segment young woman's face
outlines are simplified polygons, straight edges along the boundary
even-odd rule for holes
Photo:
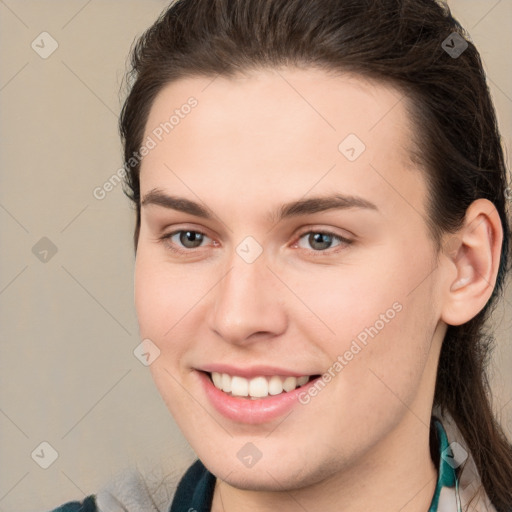
[[[159,93],[151,109],[144,136],[145,152],[141,168],[141,223],[136,262],[136,305],[141,335],[158,355],[149,368],[163,399],[198,456],[212,472],[236,486],[257,489],[291,489],[318,482],[348,468],[383,459],[391,448],[399,451],[414,436],[427,437],[438,354],[445,327],[441,320],[440,270],[426,224],[427,189],[422,172],[408,160],[411,136],[404,100],[397,90],[353,76],[331,77],[321,70],[279,69],[236,78],[188,78],[170,84]]]

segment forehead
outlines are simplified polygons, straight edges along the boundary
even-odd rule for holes
[[[347,73],[333,74],[317,69],[280,68],[259,70],[233,77],[187,77],[171,83],[164,87],[154,100],[145,128],[144,140],[153,139],[154,147],[144,158],[141,165],[141,194],[154,188],[179,188],[186,191],[177,175],[184,177],[198,190],[218,190],[220,183],[239,181],[239,187],[244,186],[248,198],[252,190],[259,198],[271,187],[290,192],[290,198],[305,194],[313,185],[320,194],[334,187],[344,187],[347,193],[388,197],[395,200],[409,196],[418,206],[424,202],[424,183],[411,160],[412,123],[407,112],[408,99],[399,89],[388,84]]]
[[[186,77],[173,82],[164,87],[155,98],[146,123],[145,136],[149,135],[171,119],[173,112],[177,114],[171,122],[172,130],[164,130],[161,136],[177,143],[180,134],[189,138],[193,135],[204,142],[227,135],[234,135],[239,142],[248,134],[250,138],[267,142],[266,147],[279,145],[285,149],[304,136],[325,142],[318,149],[326,149],[328,143],[337,150],[339,142],[349,134],[354,134],[364,142],[393,142],[394,150],[400,152],[400,156],[407,158],[409,154],[412,125],[406,109],[409,99],[397,88],[387,83],[368,79],[362,76],[349,73],[335,73],[313,68],[301,69],[290,67],[254,70],[232,77]],[[186,106],[192,96],[197,102],[197,106],[192,109]]]

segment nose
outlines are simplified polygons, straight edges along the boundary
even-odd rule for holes
[[[273,338],[286,331],[287,319],[285,304],[286,290],[282,283],[267,266],[267,262],[263,253],[255,262],[247,263],[235,253],[228,271],[212,291],[212,301],[208,316],[209,327],[218,335],[229,343],[242,345]]]

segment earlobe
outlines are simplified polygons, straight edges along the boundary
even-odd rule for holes
[[[448,325],[460,325],[468,321],[475,316],[484,308],[492,293],[496,280],[499,264],[503,234],[501,222],[499,215],[494,205],[486,199],[478,199],[471,204],[466,213],[464,225],[456,234],[451,236],[445,245],[444,251],[446,256],[444,263],[446,270],[446,288],[441,317]]]

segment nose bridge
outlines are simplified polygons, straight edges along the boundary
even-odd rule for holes
[[[276,288],[275,278],[267,267],[267,259],[262,251],[254,260],[254,247],[250,248],[250,240],[247,246],[242,242],[236,249],[230,259],[228,271],[216,288],[209,326],[225,339],[233,343],[242,343],[254,333],[265,333],[270,336],[275,334],[284,328],[284,311],[278,304],[279,292]]]

